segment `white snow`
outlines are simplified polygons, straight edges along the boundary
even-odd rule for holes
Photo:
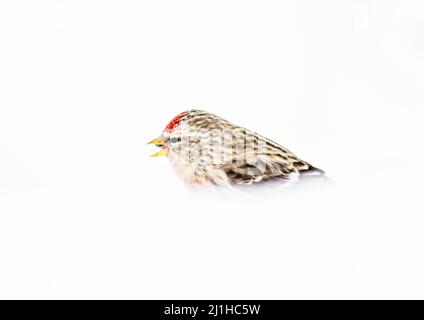
[[[422,16],[424,6],[421,1],[222,1],[204,2],[183,0],[131,2],[78,1],[2,2],[0,6],[0,267],[0,298],[240,298],[423,298],[424,283],[423,180],[424,26]],[[148,158],[155,148],[147,145],[177,113],[190,108],[204,109],[273,139],[329,174],[330,181],[311,180],[288,186],[275,184],[232,190],[212,188],[191,190],[178,180],[166,159]]]

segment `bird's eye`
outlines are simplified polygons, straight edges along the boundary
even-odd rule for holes
[[[181,138],[179,137],[173,137],[170,139],[171,143],[176,143],[181,141]]]

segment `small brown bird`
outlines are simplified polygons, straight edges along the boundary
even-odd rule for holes
[[[235,184],[249,184],[276,178],[293,179],[303,175],[325,175],[323,171],[300,159],[287,149],[278,144],[247,129],[235,125],[213,114],[199,110],[190,110],[181,113],[171,120],[163,131],[160,137],[149,142],[161,148],[161,149],[151,157],[168,156],[172,165],[182,179],[189,184],[199,184],[209,183],[222,185]]]

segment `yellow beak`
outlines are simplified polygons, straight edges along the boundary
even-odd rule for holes
[[[168,154],[168,149],[162,148],[162,149],[150,156],[152,157],[167,156]]]
[[[164,149],[165,143],[166,142],[158,138],[157,138],[147,143],[149,144],[153,144],[159,147],[163,147],[160,150],[152,155],[150,156],[152,157],[167,156],[168,154],[168,150],[169,149],[165,148]]]
[[[161,146],[165,144],[166,143],[162,140],[158,138],[157,138],[153,140],[148,143],[149,144],[154,144],[158,146]]]

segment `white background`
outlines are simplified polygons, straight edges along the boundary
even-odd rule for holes
[[[421,1],[157,1],[1,1],[0,9],[0,298],[280,298],[424,298],[423,168],[424,38],[424,6]],[[173,172],[166,158],[148,158],[155,149],[145,143],[156,137],[175,115],[189,108],[205,109],[281,143],[303,158],[326,171],[333,182],[273,188],[254,187],[241,190],[187,189]]]

